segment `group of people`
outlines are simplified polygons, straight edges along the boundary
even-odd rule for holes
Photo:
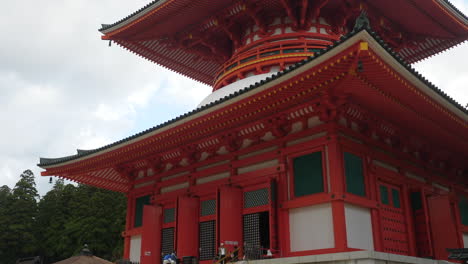
[[[218,248],[218,253],[216,259],[216,263],[221,264],[225,264],[228,262],[235,262],[239,261],[239,252],[240,248],[235,244],[232,252],[228,252],[223,243],[222,242]],[[244,251],[243,249],[244,255],[243,260],[247,260],[260,259],[264,254],[263,249],[250,246],[246,243],[244,245]],[[178,264],[178,259],[175,252],[169,254],[163,255],[163,264]],[[266,257],[273,257],[272,253],[269,248],[266,253]]]
[[[219,248],[218,246],[218,260],[220,264],[225,264],[227,261],[228,260],[232,262],[234,262],[238,261],[238,258],[239,248],[235,245],[233,250],[227,258],[227,251],[225,247],[224,248],[224,243],[222,243],[221,243]]]

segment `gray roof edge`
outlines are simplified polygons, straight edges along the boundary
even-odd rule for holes
[[[154,0],[136,11],[112,24],[101,24],[101,28],[98,31],[105,34],[126,25],[139,18],[145,15],[149,12],[154,8],[166,2],[168,0]]]

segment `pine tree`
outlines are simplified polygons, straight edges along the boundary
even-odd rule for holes
[[[6,242],[6,238],[7,230],[10,220],[8,213],[9,205],[11,197],[11,189],[5,185],[0,187],[0,264],[7,263],[6,261],[8,256],[8,245]]]
[[[5,228],[1,238],[2,242],[1,248],[7,247],[7,251],[2,251],[3,257],[2,261],[6,263],[14,263],[19,258],[33,256],[37,250],[37,243],[34,235],[35,219],[37,211],[37,200],[39,197],[35,186],[34,175],[31,170],[25,170],[20,176],[20,180],[18,181],[8,197],[6,205],[4,208],[4,214],[1,221],[2,221]]]

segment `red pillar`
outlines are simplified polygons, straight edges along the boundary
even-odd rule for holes
[[[178,198],[177,228],[177,255],[181,258],[185,256],[193,256],[198,257],[199,253],[199,205],[200,203],[197,197],[182,196]]]
[[[239,246],[242,247],[242,225],[243,194],[242,189],[236,187],[228,186],[221,186],[220,189],[219,214],[220,240],[219,242],[223,243],[227,241],[231,241],[238,242]],[[233,251],[233,246],[229,245],[224,245],[228,251]]]
[[[328,146],[329,172],[330,192],[340,199],[344,197],[345,193],[345,182],[343,160],[343,153],[339,144],[337,132],[334,127],[331,127]],[[339,250],[347,250],[347,243],[346,224],[344,204],[343,200],[335,200],[330,203],[332,203],[332,207],[334,231],[335,247]]]
[[[134,218],[134,199],[132,195],[128,194],[127,197],[127,204],[126,221],[126,225],[125,230],[127,231],[131,229],[132,219],[133,216]],[[124,249],[123,258],[125,259],[129,259],[130,255],[130,241],[131,237],[125,232],[123,233],[124,237]]]
[[[159,263],[161,258],[161,227],[162,207],[158,206],[150,205],[145,205],[143,209],[143,222],[142,231],[141,254],[141,264],[148,264]]]

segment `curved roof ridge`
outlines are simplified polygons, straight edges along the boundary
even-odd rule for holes
[[[138,15],[143,15],[150,11],[151,11],[151,7],[155,6],[157,4],[161,4],[157,2],[162,2],[167,0],[154,0],[127,16],[111,24],[101,24],[101,29],[100,27],[99,31],[102,32],[113,27],[125,22],[129,20],[137,18]]]

